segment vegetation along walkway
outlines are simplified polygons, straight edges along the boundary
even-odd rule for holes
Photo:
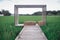
[[[47,40],[47,39],[39,26],[40,25],[33,25],[27,26],[28,25],[24,26],[24,27],[17,37],[16,38],[15,40]]]

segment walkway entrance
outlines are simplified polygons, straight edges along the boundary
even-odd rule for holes
[[[14,5],[14,16],[15,26],[24,26],[24,24],[19,24],[18,12],[18,8],[42,8],[42,23],[43,25],[43,23],[46,24],[46,5]],[[40,22],[39,20],[39,24],[41,24]]]
[[[37,23],[36,25],[24,25],[24,27],[17,37],[16,38],[15,40],[47,40],[46,36],[45,36],[40,27]]]

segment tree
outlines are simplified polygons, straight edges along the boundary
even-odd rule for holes
[[[57,13],[57,15],[60,15],[60,10],[58,10]]]
[[[52,15],[52,11],[46,11],[46,15]]]
[[[7,10],[2,10],[2,14],[5,16],[10,16],[12,14]]]
[[[52,11],[52,14],[57,15],[57,11]]]
[[[42,15],[42,12],[38,11],[39,12],[35,12],[31,15]]]
[[[1,14],[2,14],[1,10],[0,13]]]

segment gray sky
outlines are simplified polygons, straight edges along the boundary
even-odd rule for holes
[[[47,5],[47,10],[60,10],[60,0],[0,0],[0,10],[5,9],[5,10],[9,10],[11,13],[14,13],[14,5],[16,4],[17,5],[19,4],[19,5],[25,4],[26,5],[27,4],[31,5],[31,4],[34,4],[35,5],[35,4],[38,5],[39,4],[40,5],[41,4],[41,5],[45,5],[46,4]],[[41,10],[41,9],[19,9],[19,13],[25,14],[26,13],[32,14],[33,12]],[[23,12],[25,12],[23,13]],[[24,11],[23,11],[24,10]]]

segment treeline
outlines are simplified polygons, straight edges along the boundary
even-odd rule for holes
[[[0,11],[1,16],[3,13],[3,16],[10,16],[12,14],[7,10],[4,10]]]
[[[60,10],[56,11],[46,11],[46,15],[60,15]],[[42,15],[42,12],[39,11],[32,14],[33,15]]]
[[[60,15],[60,10],[56,11],[46,11],[46,15]]]
[[[60,10],[56,11],[46,11],[46,15],[51,15],[49,16],[54,15],[60,15]],[[34,15],[42,15],[42,12],[40,11],[36,11],[38,12],[34,12],[33,14],[18,14],[20,15],[24,15],[22,16],[26,15],[24,16],[31,15],[29,16]]]
[[[60,15],[60,10],[56,11],[55,10],[53,11],[46,11],[46,15],[51,15],[49,16],[54,15]],[[42,12],[40,11],[36,11],[38,12],[34,12],[33,14],[18,14],[21,15],[26,16],[37,15],[42,15]],[[1,12],[0,10],[0,14],[3,14],[5,16],[11,16],[12,14],[7,10],[2,10]]]

